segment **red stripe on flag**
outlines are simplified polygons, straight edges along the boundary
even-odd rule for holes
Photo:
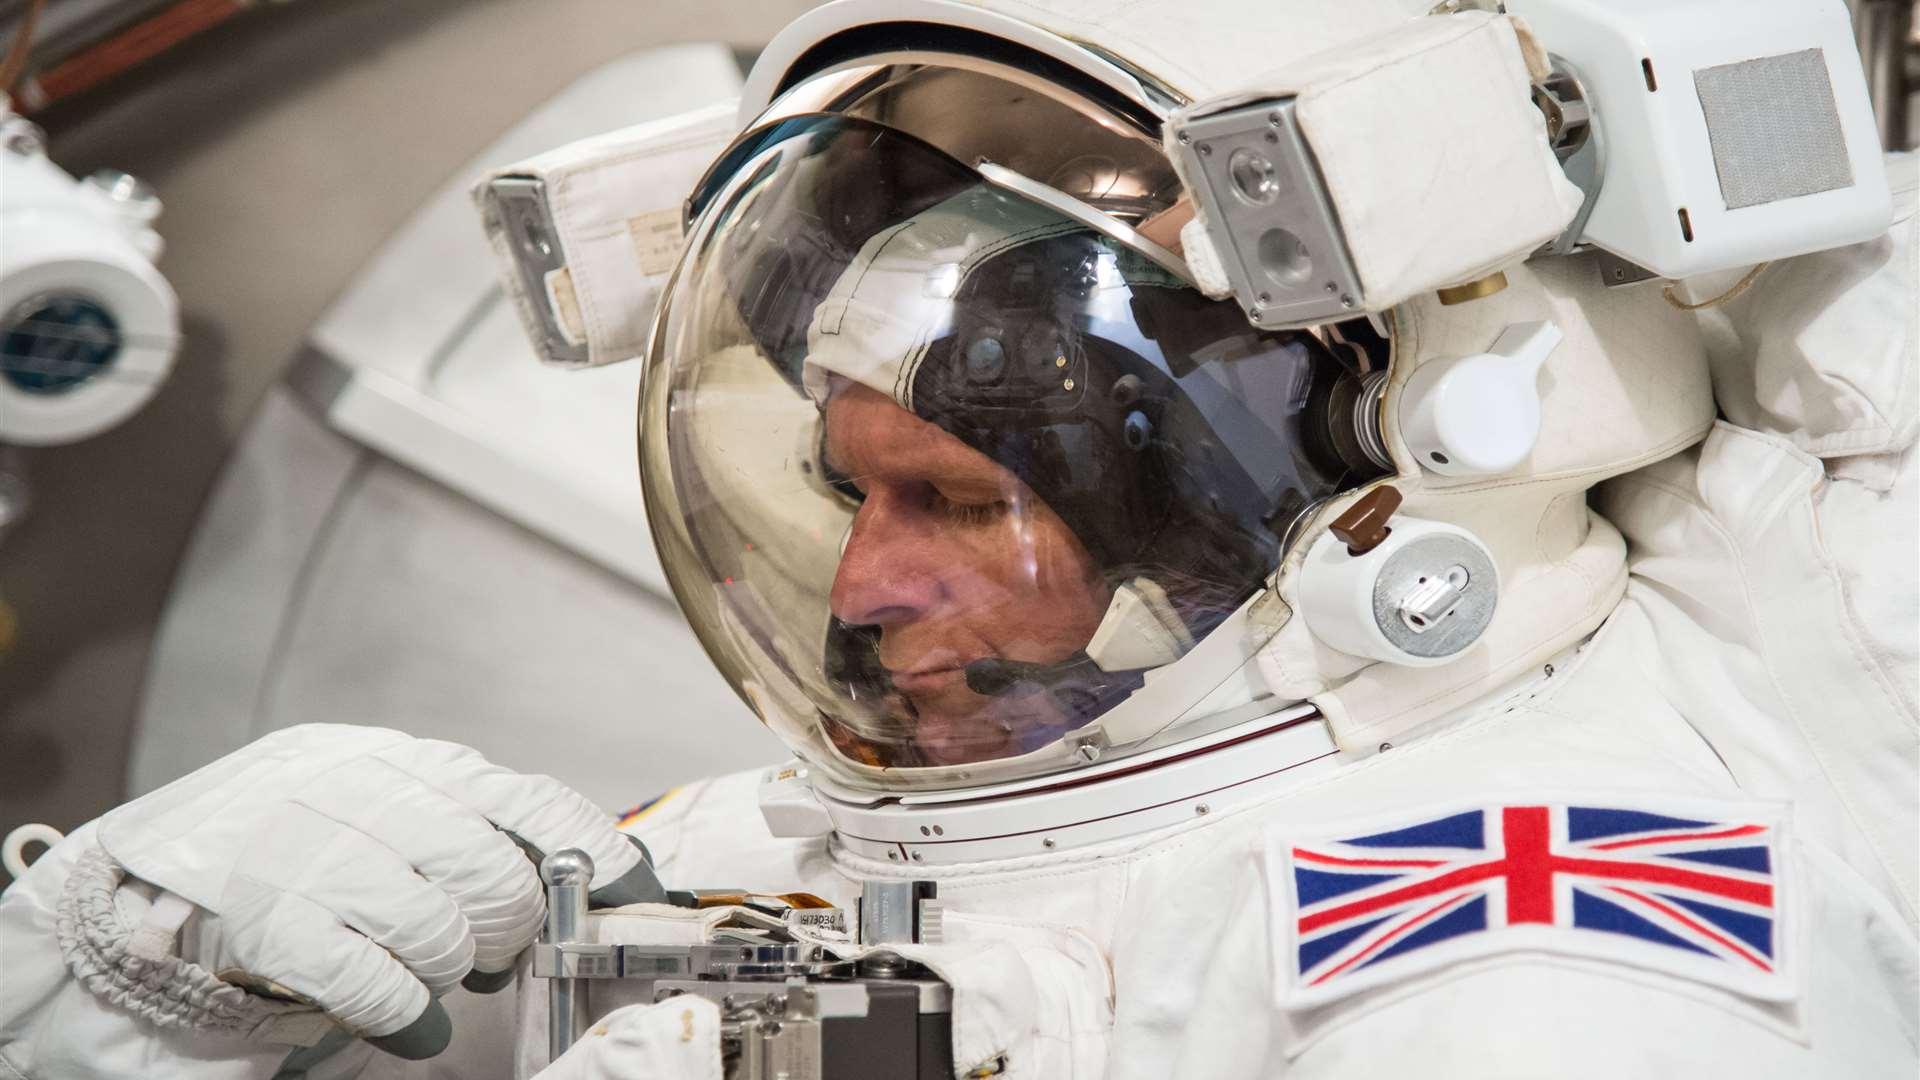
[[[1310,985],[1319,985],[1348,967],[1358,962],[1427,920],[1431,916],[1461,901],[1465,897],[1455,896],[1401,923],[1367,947],[1311,981]]]
[[[1299,919],[1299,931],[1304,933],[1363,914],[1423,897],[1453,890],[1504,874],[1508,863],[1502,860],[1473,865],[1367,898],[1350,902]]]
[[[1667,834],[1587,845],[1592,849],[1603,851],[1661,843],[1730,838],[1765,833],[1767,826],[1747,825],[1715,832]]]
[[[1766,962],[1731,940],[1717,933],[1670,906],[1636,892],[1616,886],[1607,886],[1610,890],[1635,899],[1665,914],[1698,933],[1722,945],[1761,969],[1769,972],[1773,970]]]
[[[1507,868],[1506,906],[1508,923],[1552,923],[1554,915],[1553,878],[1556,860],[1550,851],[1551,833],[1549,811],[1544,807],[1512,807],[1503,810],[1502,819]]]
[[[1773,895],[1772,885],[1659,864],[1635,862],[1630,863],[1593,859],[1555,857],[1552,861],[1556,870],[1602,878],[1681,887],[1771,908]]]
[[[1331,865],[1358,867],[1405,867],[1428,868],[1446,865],[1446,860],[1388,859],[1363,859],[1345,858],[1307,850],[1295,847],[1292,852],[1296,859]]]

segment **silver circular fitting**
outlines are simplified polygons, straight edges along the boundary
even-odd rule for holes
[[[1359,446],[1370,461],[1381,468],[1390,470],[1394,467],[1384,439],[1382,425],[1382,403],[1389,383],[1388,374],[1384,369],[1361,376],[1363,387],[1354,405],[1353,423]]]
[[[1496,569],[1484,549],[1454,534],[1438,533],[1417,538],[1392,555],[1376,575],[1373,593],[1373,616],[1379,631],[1397,648],[1420,658],[1440,658],[1454,655],[1472,646],[1491,622],[1497,605],[1498,585]],[[1409,609],[1410,599],[1436,590],[1451,590],[1451,602],[1442,609]]]
[[[1281,185],[1278,169],[1269,158],[1250,147],[1240,147],[1230,156],[1228,170],[1234,189],[1240,198],[1253,205],[1267,205],[1279,196]]]
[[[1275,227],[1265,231],[1256,242],[1256,250],[1260,266],[1275,283],[1285,288],[1296,288],[1312,276],[1314,263],[1311,254],[1297,235],[1286,229]]]

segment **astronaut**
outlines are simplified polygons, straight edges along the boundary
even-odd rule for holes
[[[1707,1075],[1909,1077],[1920,1054],[1920,801],[1913,446],[1920,421],[1913,160],[1853,162],[1858,187],[1890,179],[1892,228],[1776,253],[1769,267],[1613,290],[1586,251],[1539,258],[1594,198],[1570,185],[1532,103],[1547,55],[1526,24],[1493,9],[1388,1],[1139,14],[1096,5],[924,4],[890,22],[859,2],[816,11],[767,49],[741,108],[746,122],[692,190],[686,248],[660,303],[640,405],[643,490],[668,580],[712,658],[796,762],[678,787],[620,826],[551,779],[515,775],[462,748],[364,727],[285,730],[75,831],[0,899],[0,1072],[26,1077],[722,1076],[717,1009],[693,997],[618,1009],[550,1064],[538,994],[501,992],[543,915],[528,849],[588,851],[605,934],[674,920],[636,881],[802,891],[847,905],[870,880],[937,881],[944,940],[895,948],[953,985],[953,1071],[964,1076]],[[1183,104],[1245,94],[1285,70],[1346,233],[1349,314],[1311,325],[1271,326],[1208,231],[1222,213],[1176,145]],[[1338,139],[1332,118],[1381,117],[1379,72],[1431,81],[1447,70],[1511,92],[1463,128],[1401,94],[1410,125]],[[1305,241],[1272,246],[1271,295],[1329,273]],[[512,1026],[513,1062],[473,1048]],[[1363,161],[1440,164],[1388,175]]]

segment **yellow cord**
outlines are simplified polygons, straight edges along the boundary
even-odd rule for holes
[[[1713,307],[1732,300],[1744,293],[1756,282],[1761,274],[1772,264],[1768,261],[1757,264],[1738,282],[1720,295],[1705,301],[1691,304],[1680,299],[1677,294],[1678,282],[1668,282],[1663,291],[1664,298],[1674,307],[1683,311],[1694,311]]]

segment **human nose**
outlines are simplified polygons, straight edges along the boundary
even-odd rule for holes
[[[941,591],[931,558],[938,538],[883,496],[869,495],[856,516],[830,592],[830,609],[839,620],[854,625],[895,625],[909,622],[931,611]]]

